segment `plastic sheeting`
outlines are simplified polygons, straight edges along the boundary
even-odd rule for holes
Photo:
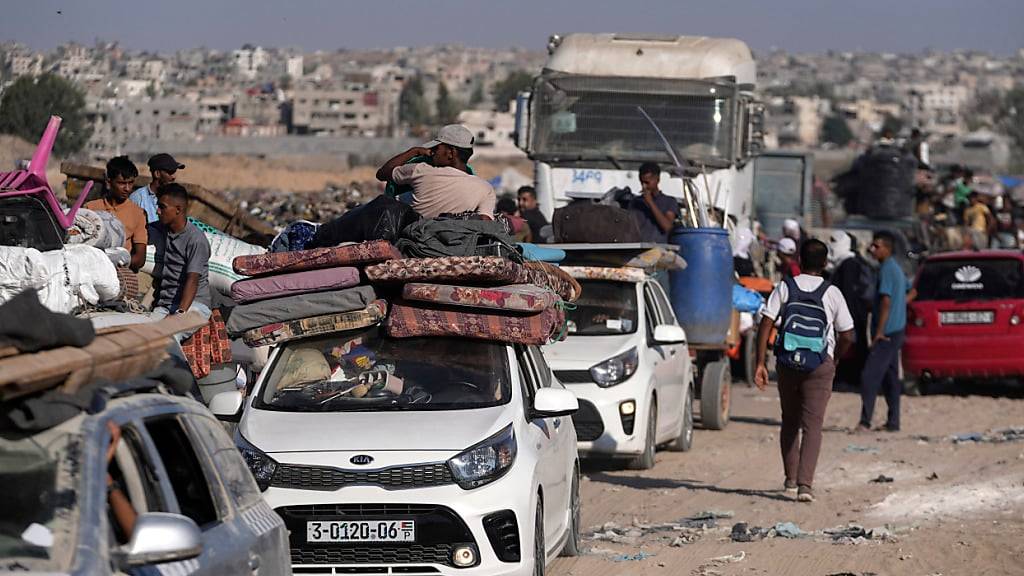
[[[0,303],[4,303],[27,288],[35,288],[43,305],[55,312],[70,313],[83,305],[116,299],[120,292],[120,284],[115,267],[103,250],[85,245],[68,245],[64,249],[43,252],[30,248],[0,246]]]

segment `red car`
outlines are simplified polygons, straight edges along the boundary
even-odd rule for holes
[[[924,392],[929,381],[938,378],[991,378],[1024,377],[1024,325],[1024,254],[1018,251],[992,251],[942,253],[928,258],[920,269],[914,285],[917,292],[916,299],[908,305],[906,340],[903,350],[904,371],[908,376],[918,379]]]

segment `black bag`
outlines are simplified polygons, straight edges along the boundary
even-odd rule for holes
[[[636,212],[612,206],[595,204],[589,201],[577,200],[564,207],[556,209],[553,214],[552,223],[555,242],[564,243],[631,243],[642,242],[641,227],[637,219],[640,215]]]
[[[336,246],[345,242],[362,242],[374,240],[384,240],[394,242],[406,226],[420,219],[420,215],[408,205],[386,196],[381,195],[366,204],[348,211],[341,216],[320,226],[310,242],[306,244],[305,249]]]
[[[900,148],[889,146],[876,146],[857,159],[852,170],[838,178],[837,193],[844,197],[847,211],[852,214],[860,214],[873,219],[897,219],[910,217],[913,213],[915,193],[914,178],[917,162],[915,158]]]

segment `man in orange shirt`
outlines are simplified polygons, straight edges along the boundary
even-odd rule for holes
[[[88,202],[84,207],[90,210],[110,212],[123,224],[125,231],[125,249],[129,251],[131,258],[129,268],[136,273],[145,263],[147,241],[146,216],[143,210],[134,203],[129,201],[138,172],[136,167],[127,156],[117,156],[108,161],[106,168],[106,189],[102,198]]]

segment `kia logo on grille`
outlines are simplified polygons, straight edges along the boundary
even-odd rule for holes
[[[367,465],[373,462],[374,459],[368,455],[356,455],[351,458],[350,461],[352,464],[359,465]]]

